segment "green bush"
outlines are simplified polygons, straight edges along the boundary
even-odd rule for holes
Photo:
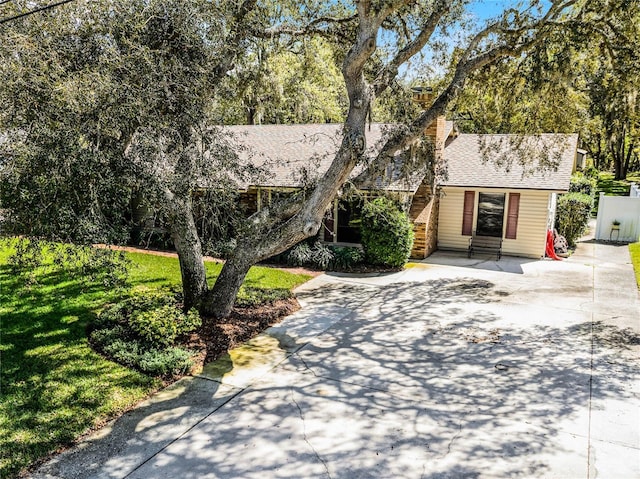
[[[285,263],[294,266],[303,266],[325,270],[349,270],[364,261],[364,253],[361,248],[354,246],[336,246],[318,241],[312,244],[310,240],[306,240],[269,260],[279,263]]]
[[[589,178],[595,179],[596,181],[599,175],[599,171],[595,168],[596,167],[590,166],[583,170],[583,174]]]
[[[131,328],[139,337],[148,342],[155,345],[166,346],[173,344],[179,335],[192,331],[201,325],[201,320],[197,311],[193,308],[185,314],[175,305],[165,305],[146,311],[134,311],[129,319],[129,324]]]
[[[141,354],[139,360],[139,368],[148,374],[155,376],[167,376],[185,374],[191,367],[193,363],[191,359],[192,353],[180,347],[170,347],[163,350],[148,350]]]
[[[572,192],[560,196],[557,206],[556,219],[556,227],[559,233],[565,237],[570,246],[574,246],[577,239],[585,232],[593,205],[594,198],[584,193]]]
[[[240,290],[235,305],[238,307],[243,308],[254,307],[259,305],[293,297],[292,293],[289,289],[283,288],[268,288],[268,289],[243,286]]]
[[[294,266],[302,266],[310,264],[313,254],[311,248],[307,242],[301,242],[290,250],[287,255],[287,263]]]
[[[93,345],[98,349],[118,363],[135,368],[153,376],[164,376],[181,374],[191,366],[191,352],[174,346],[179,336],[191,332],[201,325],[201,319],[195,308],[185,314],[181,309],[179,298],[174,292],[148,292],[127,299],[109,307],[102,312],[94,323],[94,330],[90,336]]]
[[[413,243],[413,228],[406,214],[399,209],[393,202],[383,196],[365,204],[362,210],[362,221],[361,226],[362,242],[367,262],[372,264],[393,267],[401,267],[406,263],[409,257]]]
[[[314,245],[313,249],[311,251],[311,265],[319,269],[326,270],[333,261],[334,259],[334,254],[330,247],[318,241]]]
[[[569,192],[573,192],[582,193],[594,197],[595,195],[597,182],[595,178],[589,177],[579,172],[572,175],[570,183]]]
[[[345,270],[349,270],[360,264],[364,261],[364,251],[357,247],[330,246],[334,257],[331,267],[332,269]]]

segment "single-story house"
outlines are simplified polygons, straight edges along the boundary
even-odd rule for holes
[[[436,156],[444,159],[447,174],[437,182],[435,194],[429,182],[418,176],[403,178],[397,171],[397,165],[388,169],[386,177],[369,186],[357,186],[361,198],[379,195],[381,190],[396,196],[405,206],[414,225],[415,238],[412,258],[425,258],[436,249],[467,250],[470,237],[474,234],[503,238],[503,254],[535,258],[544,256],[547,229],[553,227],[557,194],[568,191],[571,175],[575,170],[577,150],[577,135],[546,134],[533,136],[459,134],[452,123],[440,117],[424,132],[434,142]],[[342,125],[332,124],[311,125],[269,125],[224,127],[246,147],[243,157],[264,168],[270,173],[254,184],[241,184],[241,199],[248,213],[256,211],[276,196],[301,188],[309,178],[322,174],[328,168],[339,145]],[[359,200],[352,198],[334,198],[332,208],[327,213],[320,236],[325,242],[342,243],[358,243],[360,239],[358,228],[353,220],[358,218]],[[374,156],[385,134],[393,125],[371,124],[366,131],[369,156]],[[554,161],[553,168],[543,170],[532,168],[522,157],[536,159],[541,155]],[[354,181],[365,167],[360,165],[351,176]]]

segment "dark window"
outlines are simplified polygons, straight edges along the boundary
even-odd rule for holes
[[[337,242],[357,243],[361,243],[361,237],[360,224],[361,218],[362,202],[358,200],[351,201],[339,201],[338,213]]]
[[[516,239],[517,233],[517,227],[518,221],[519,209],[520,193],[510,193],[509,196],[508,210],[506,231],[505,238],[510,239]]]
[[[471,236],[473,227],[473,215],[474,209],[475,191],[465,191],[464,195],[463,218],[462,231],[462,235]]]
[[[481,236],[502,237],[504,214],[505,194],[499,194],[479,193],[478,212],[476,234]]]

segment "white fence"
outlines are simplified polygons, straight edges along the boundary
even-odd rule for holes
[[[633,197],[606,196],[601,192],[599,200],[595,237],[598,240],[629,242],[635,242],[639,240],[640,236],[640,195]],[[614,227],[613,222],[616,221],[620,222],[618,228]]]
[[[640,186],[639,186],[635,183],[631,183],[630,188],[630,197],[640,197]]]

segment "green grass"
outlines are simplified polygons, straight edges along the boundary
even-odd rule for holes
[[[628,173],[626,180],[614,180],[614,173],[604,172],[600,172],[598,175],[596,191],[596,203],[594,211],[597,211],[597,203],[601,192],[604,192],[606,196],[628,196],[630,188],[630,183],[633,182],[640,184],[640,172]]]
[[[640,290],[640,241],[629,245],[630,254],[632,263],[634,268],[637,286]]]
[[[127,409],[162,385],[160,381],[106,360],[94,352],[87,343],[86,326],[106,304],[120,299],[127,291],[111,290],[57,273],[35,270],[36,283],[27,286],[10,272],[7,262],[10,252],[6,246],[0,246],[0,478],[13,477],[30,464],[75,439],[80,434]],[[181,284],[178,259],[142,254],[127,254],[132,261],[131,288],[174,286]],[[289,289],[306,281],[310,277],[262,267],[253,267],[247,278],[247,285],[256,288]],[[213,277],[219,272],[221,265],[207,262],[207,271]]]
[[[629,187],[631,182],[640,183],[640,172],[630,173],[627,176],[626,180],[615,180],[613,173],[606,172],[602,172],[598,174],[597,187],[597,193],[603,192],[609,196],[627,196],[629,193]]]

